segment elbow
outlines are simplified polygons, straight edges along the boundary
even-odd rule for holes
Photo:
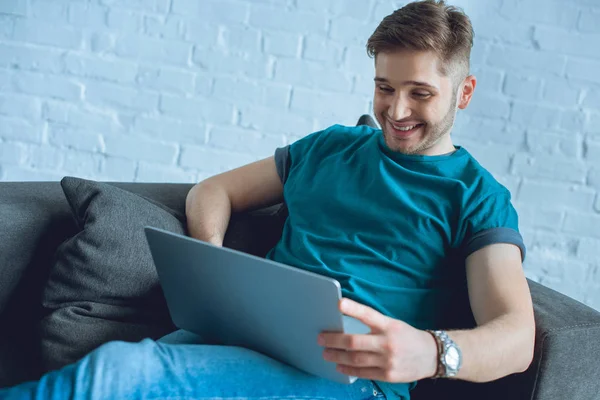
[[[518,372],[522,373],[529,369],[534,359],[535,345],[535,324],[533,321],[531,325],[528,329],[524,330],[524,341],[522,354],[524,355],[523,360],[518,371]]]

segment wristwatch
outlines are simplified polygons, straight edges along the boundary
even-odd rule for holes
[[[427,330],[435,339],[438,349],[438,367],[436,373],[432,378],[446,378],[455,376],[459,371],[462,365],[462,353],[457,344],[453,341],[451,339],[445,331],[437,330]]]

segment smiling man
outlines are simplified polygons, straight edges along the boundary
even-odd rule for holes
[[[135,344],[115,342],[103,346],[77,363],[47,375],[40,380],[0,392],[0,398],[193,398],[227,397],[272,398],[408,399],[417,380],[433,377],[485,382],[526,370],[532,360],[535,328],[531,298],[521,263],[526,253],[509,192],[462,147],[453,145],[451,132],[457,110],[467,108],[476,87],[476,78],[468,73],[473,36],[470,20],[460,10],[434,0],[411,3],[386,17],[368,40],[367,49],[375,61],[374,114],[381,128],[368,126],[348,127],[335,125],[275,151],[275,156],[210,178],[198,184],[189,192],[186,205],[189,233],[195,237],[221,246],[232,213],[285,202],[289,215],[280,240],[268,254],[268,258],[337,279],[342,287],[341,311],[371,326],[370,334],[358,335],[324,332],[315,339],[324,347],[323,358],[337,364],[340,371],[360,378],[353,385],[343,385],[312,376],[244,348],[195,344],[167,344],[148,340]]]

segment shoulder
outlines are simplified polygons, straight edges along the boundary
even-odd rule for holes
[[[337,124],[329,127],[323,130],[312,133],[298,140],[290,145],[290,151],[295,152],[301,151],[306,154],[309,151],[328,151],[347,146],[354,142],[366,140],[377,130],[368,126],[346,126]]]

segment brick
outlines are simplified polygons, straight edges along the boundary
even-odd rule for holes
[[[307,35],[304,40],[303,58],[308,60],[315,61],[328,65],[332,65],[337,66],[342,62],[343,46],[331,41],[325,40],[321,37],[311,35]]]
[[[584,108],[588,108],[598,110],[600,109],[600,88],[595,88],[587,91],[585,94],[582,105]]]
[[[93,29],[101,29],[106,27],[107,19],[107,8],[103,6],[92,4],[73,3],[69,5],[68,14],[68,20],[71,25],[82,28]]]
[[[241,110],[241,116],[240,127],[256,130],[262,133],[274,133],[286,135],[290,134],[305,135],[311,132],[313,127],[312,119],[298,115],[294,113],[284,112],[275,112],[270,108],[266,107],[248,106],[244,106]]]
[[[91,81],[86,84],[85,96],[85,100],[94,105],[107,106],[122,110],[147,112],[155,110],[158,104],[158,94],[154,93],[142,92],[132,89],[120,86],[102,82],[95,82]]]
[[[183,42],[151,38],[144,36],[127,34],[117,38],[115,49],[116,54],[124,58],[129,58],[151,62],[157,62],[172,65],[187,66],[189,55],[191,51],[191,45]]]
[[[155,162],[163,164],[172,164],[175,162],[178,150],[176,144],[167,144],[150,140],[144,137],[128,135],[104,135],[105,149],[106,155],[121,157],[129,159],[133,158],[139,161],[144,161]]]
[[[473,68],[471,73],[477,77],[477,92],[482,92],[497,93],[501,92],[505,75],[504,71],[500,70],[493,69],[486,66],[485,68]]]
[[[60,76],[54,76],[32,73],[22,71],[12,77],[12,86],[14,91],[22,93],[66,100],[73,101],[78,101],[81,97],[81,86],[67,78]]]
[[[293,89],[290,111],[301,115],[337,121],[335,123],[350,124],[355,124],[356,117],[364,113],[369,112],[368,105],[368,99],[362,96],[349,94],[337,93],[328,93],[318,90],[313,90],[298,88]]]
[[[181,183],[195,183],[196,172],[182,169],[178,167],[168,166],[167,167],[160,165],[140,162],[136,178],[136,182],[158,182]]]
[[[597,22],[600,21],[600,9],[593,9],[588,11],[583,11],[580,16],[578,24],[578,30],[584,33],[593,33],[597,34],[600,33],[600,24]]]
[[[600,135],[600,113],[589,113],[589,118],[586,122],[586,124],[584,128],[584,131],[593,135],[596,134]]]
[[[56,170],[62,168],[64,160],[65,154],[63,150],[45,144],[43,145],[31,145],[27,147],[26,158],[24,165],[32,169],[47,170]]]
[[[140,69],[136,79],[137,84],[142,88],[155,90],[161,92],[183,94],[194,93],[194,82],[195,78],[194,74],[183,70],[178,70],[166,68],[140,67]]]
[[[284,145],[283,135],[277,136],[268,136],[255,131],[229,127],[214,127],[209,133],[208,145],[234,152],[241,152],[250,154],[257,157],[267,157],[273,154],[276,148]]]
[[[211,121],[211,123],[231,123],[233,116],[233,106],[226,103],[210,100],[186,98],[167,95],[162,95],[159,108],[161,112],[170,117],[193,121]]]
[[[89,56],[73,53],[69,53],[65,55],[64,62],[66,72],[78,76],[118,83],[134,83],[138,70],[137,65],[129,62],[124,62],[119,60],[109,59],[105,59],[95,56]]]
[[[0,39],[11,39],[13,36],[14,26],[14,22],[15,18],[13,16],[5,15],[0,14]]]
[[[513,170],[518,172],[522,176],[530,178],[542,178],[551,179],[557,181],[563,181],[577,183],[585,183],[586,175],[586,164],[581,160],[564,157],[550,156],[542,155],[532,156],[523,153],[519,153],[514,156]]]
[[[588,185],[600,191],[600,166],[593,166],[590,170],[588,175],[587,182]]]
[[[101,54],[106,53],[110,53],[114,52],[116,40],[116,36],[113,34],[102,32],[95,32],[90,35],[89,48],[92,52]]]
[[[510,152],[507,150],[502,150],[497,147],[499,146],[484,146],[478,143],[468,142],[463,143],[461,140],[461,145],[466,148],[468,152],[472,154],[475,159],[486,169],[495,176],[496,175],[504,175],[509,172],[510,164]]]
[[[367,77],[362,75],[358,75],[354,77],[353,82],[351,93],[367,96],[373,96],[374,92],[374,82],[372,76]]]
[[[567,57],[563,54],[551,52],[535,51],[528,49],[509,48],[494,45],[490,49],[487,59],[487,63],[497,68],[521,71],[526,71],[545,72],[555,74],[562,74],[565,69],[567,61]]]
[[[505,44],[523,46],[524,43],[529,43],[531,39],[531,33],[532,29],[529,24],[517,24],[511,20],[507,20],[503,18],[496,17],[486,19],[485,22],[481,23],[476,26],[477,36],[476,42],[481,39],[488,40]]]
[[[583,131],[586,123],[586,114],[578,110],[565,110],[561,112],[559,128],[563,130],[571,132],[571,134],[581,132]]]
[[[600,58],[597,45],[600,41],[600,34],[583,34],[565,31],[555,28],[536,26],[534,33],[534,39],[541,49],[547,51],[552,51],[566,54],[593,58],[597,59]]]
[[[205,125],[198,123],[182,122],[182,121],[163,118],[149,117],[140,116],[135,118],[134,129],[136,134],[152,139],[163,141],[169,141],[181,144],[204,144],[206,140],[205,129]]]
[[[211,77],[204,74],[197,74],[195,77],[194,89],[194,93],[201,95],[204,97],[208,97],[212,96],[213,80]]]
[[[373,87],[373,80],[375,72],[374,64],[374,60],[369,57],[364,47],[354,46],[346,46],[343,63],[341,69],[371,80],[371,90]],[[372,96],[372,89],[371,94]]]
[[[473,142],[486,145],[494,143],[514,147],[520,146],[525,140],[525,133],[524,129],[520,129],[508,124],[505,120],[483,118],[481,117],[472,116],[463,123],[459,124],[455,124],[452,134],[461,139],[466,139]]]
[[[516,198],[519,190],[521,179],[522,178],[508,175],[503,175],[497,174],[495,177],[499,183],[500,183],[510,191],[512,198]]]
[[[218,41],[218,45],[223,49],[225,49],[230,52],[255,53],[260,52],[261,48],[261,37],[259,31],[250,27],[244,26],[233,26],[222,27]]]
[[[526,25],[523,23],[538,23],[561,27],[570,29],[576,26],[579,14],[579,9],[574,5],[560,1],[545,1],[542,7],[534,2],[524,2],[517,0],[505,0],[502,5],[500,12],[504,17],[509,18],[513,26]]]
[[[551,232],[539,230],[535,232],[532,243],[529,247],[531,250],[542,254],[551,256],[558,259],[563,258],[575,258],[577,253],[579,244],[579,238],[576,236],[569,235],[562,232]],[[557,222],[563,219],[560,217]]]
[[[219,34],[219,26],[208,23],[205,20],[195,19],[193,20],[183,20],[183,30],[185,40],[204,47],[212,47],[216,45]]]
[[[160,16],[146,16],[144,19],[144,32],[150,36],[171,39],[184,39],[184,34],[183,21],[178,17],[171,15],[166,17]]]
[[[227,171],[250,163],[256,161],[256,157],[246,153],[239,153],[216,150],[213,148],[197,146],[182,146],[182,152],[179,162],[180,166],[188,168],[195,168],[200,169],[207,173],[214,174]]]
[[[578,135],[573,135],[557,134],[546,131],[541,131],[532,129],[527,131],[527,149],[534,155],[540,155],[563,156],[578,158],[582,156],[582,137]]]
[[[107,26],[113,31],[130,33],[138,33],[142,31],[143,23],[143,18],[142,14],[136,11],[128,10],[124,10],[116,8],[113,8],[109,10],[107,18]]]
[[[318,35],[325,35],[327,26],[327,17],[322,13],[310,13],[299,11],[288,10],[281,7],[273,7],[253,4],[250,9],[249,22],[250,26],[263,30],[273,30],[293,33],[302,32],[311,32]]]
[[[26,0],[12,0],[10,1],[0,2],[0,13],[5,14],[9,14],[26,17],[28,13],[28,8]]]
[[[88,129],[75,128],[60,124],[54,123],[48,123],[48,137],[49,143],[60,148],[75,149],[93,151],[103,151],[104,149],[101,135]]]
[[[9,167],[3,168],[4,172],[3,181],[8,181],[21,182],[32,181],[36,182],[43,181],[60,181],[64,175],[60,173],[54,173],[47,171],[37,170],[19,166],[7,166]]]
[[[122,128],[112,114],[103,112],[97,109],[88,109],[69,104],[58,102],[46,101],[44,105],[43,117],[51,122],[55,122],[91,131],[106,133],[117,132],[123,129]]]
[[[68,2],[60,2],[44,0],[29,0],[29,14],[28,18],[42,20],[46,23],[50,22],[60,24],[67,24],[68,20]]]
[[[108,180],[127,182],[131,182],[135,180],[137,166],[137,162],[135,161],[117,157],[105,156],[102,161],[100,167],[100,176],[104,176]]]
[[[25,145],[21,143],[4,142],[0,148],[0,165],[6,165],[10,164],[13,165],[18,165],[23,163],[25,159]]]
[[[573,79],[587,81],[596,83],[600,83],[600,75],[596,72],[600,70],[600,62],[595,61],[591,60],[586,60],[574,59],[570,58],[567,63],[566,70],[566,75],[569,79]],[[597,25],[600,27],[600,24]]]
[[[528,128],[543,129],[555,129],[558,125],[560,121],[560,109],[555,107],[541,105],[533,103],[527,103],[514,100],[510,116],[510,121]]]
[[[261,54],[226,54],[220,51],[211,50],[195,47],[192,59],[194,63],[202,69],[215,73],[242,76],[259,79],[270,78],[272,74],[273,61],[268,56]]]
[[[304,87],[318,89],[331,92],[341,92],[350,93],[352,86],[352,79],[349,73],[344,73],[334,68],[328,67],[324,67],[319,63],[293,59],[281,59],[277,61],[275,71],[275,80],[281,82],[290,83],[290,84]]]
[[[296,33],[278,32],[263,32],[264,48],[264,52],[271,55],[286,57],[298,57],[300,52],[300,48],[302,37]]]
[[[338,42],[352,45],[365,46],[369,37],[371,36],[374,30],[374,26],[349,17],[340,17],[332,20],[331,24],[330,33],[331,39]]]
[[[117,8],[133,9],[137,10],[141,12],[148,12],[167,13],[169,9],[169,0],[100,0],[100,3],[107,6]]]
[[[213,97],[220,100],[229,101],[235,99],[236,104],[251,104],[262,103],[261,100],[263,89],[257,82],[226,76],[223,77],[215,77],[214,84]]]
[[[534,181],[527,179],[522,183],[517,200],[521,203],[530,205],[543,204],[547,207],[553,206],[557,209],[568,208],[566,209],[580,210],[591,209],[594,199],[594,191],[589,188],[583,187],[571,187],[558,183],[546,183]]]
[[[500,97],[501,96],[489,94],[484,92],[478,95],[469,105],[467,109],[467,115],[478,116],[493,118],[499,118],[506,119],[509,117],[511,108],[509,99]]]
[[[0,93],[0,114],[20,118],[27,120],[38,120],[41,116],[41,104],[39,99],[26,96],[8,95]]]
[[[82,35],[81,31],[72,28],[54,25],[37,20],[21,19],[15,21],[13,36],[16,41],[55,46],[70,49],[80,49],[82,45]]]
[[[534,77],[528,77],[511,74],[507,74],[504,84],[503,90],[505,94],[521,100],[530,101],[536,100],[540,97],[542,81],[538,78]]]
[[[61,58],[62,52],[50,49],[13,44],[4,43],[0,43],[0,67],[22,70],[26,70],[57,73],[62,72],[62,67]]]
[[[596,142],[587,139],[586,144],[587,151],[586,154],[586,159],[591,162],[598,164],[600,164],[600,141]]]
[[[564,231],[579,234],[577,235],[588,236],[592,238],[600,238],[600,215],[588,213],[567,212],[567,213],[564,225]]]
[[[69,152],[66,152],[64,162],[62,169],[66,174],[75,174],[80,177],[87,177],[92,179],[100,174],[102,159],[102,155],[93,153],[70,150]]]
[[[287,84],[271,83],[262,82],[261,85],[263,89],[261,105],[262,104],[275,110],[280,109],[288,109],[291,92],[291,85]]]
[[[556,105],[561,105],[573,107],[577,105],[579,97],[582,88],[563,78],[553,79],[546,78],[544,82],[543,94],[542,96],[543,100]]]
[[[172,13],[179,14],[196,18],[200,18],[205,21],[219,21],[220,23],[227,24],[245,23],[247,20],[249,4],[242,2],[222,0],[205,0],[201,1],[193,0],[173,0],[172,9]]]
[[[600,240],[586,237],[580,239],[579,244],[576,255],[579,260],[589,262],[595,262],[598,260],[598,256],[600,247]]]
[[[600,213],[600,195],[598,195],[596,199],[595,205],[594,206],[594,210],[598,213]]]

